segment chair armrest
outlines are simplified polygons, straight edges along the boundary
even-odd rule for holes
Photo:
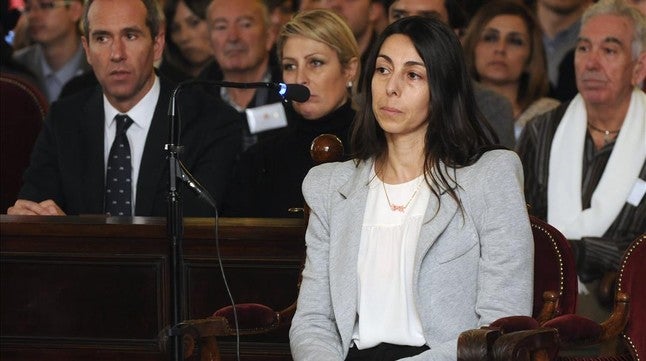
[[[540,328],[529,330],[513,332],[501,335],[494,343],[492,350],[494,361],[547,361],[556,359],[559,347],[557,330],[552,328]]]
[[[628,321],[629,301],[629,297],[626,293],[618,292],[615,302],[615,306],[612,313],[608,319],[600,324],[587,318],[577,315],[565,315],[556,317],[544,323],[543,326],[557,329],[558,331],[561,344],[566,347],[591,345],[599,343],[615,338],[625,327]]]
[[[477,361],[490,360],[491,350],[492,347],[497,338],[501,335],[500,329],[496,328],[484,328],[468,330],[461,333],[458,339],[457,346],[457,361]]]

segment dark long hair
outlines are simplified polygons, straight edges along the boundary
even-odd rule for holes
[[[403,18],[391,24],[380,34],[369,55],[364,74],[363,107],[357,114],[351,137],[351,148],[355,158],[361,161],[384,156],[388,150],[384,131],[379,127],[372,109],[372,93],[371,84],[375,69],[376,59],[385,40],[391,35],[400,34],[409,37],[423,61],[428,75],[430,95],[428,125],[425,136],[424,151],[425,156],[424,169],[426,180],[436,197],[446,191],[460,204],[456,191],[455,169],[474,164],[484,150],[489,148],[498,141],[494,132],[477,108],[470,77],[467,71],[460,42],[452,30],[438,19],[414,16]]]
[[[187,72],[193,65],[184,57],[179,48],[172,40],[172,32],[171,27],[180,2],[184,2],[187,7],[201,20],[206,21],[206,10],[211,0],[167,0],[164,9],[164,13],[166,18],[167,24],[164,55],[166,61],[167,61]]]

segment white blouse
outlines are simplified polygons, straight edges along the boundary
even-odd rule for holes
[[[402,184],[384,184],[376,175],[370,183],[364,216],[357,267],[358,275],[358,316],[353,335],[353,341],[358,349],[366,349],[382,343],[415,346],[420,346],[425,344],[422,326],[413,297],[413,272],[416,248],[424,216],[430,197],[430,191],[422,176]],[[391,205],[405,206],[404,210],[392,210]]]

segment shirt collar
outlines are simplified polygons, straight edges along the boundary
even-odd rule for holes
[[[144,128],[148,123],[152,122],[152,118],[155,110],[160,93],[160,83],[159,79],[155,74],[155,79],[153,85],[146,95],[132,108],[126,113],[133,121],[133,125]],[[107,127],[110,128],[114,123],[115,116],[122,113],[115,108],[108,100],[104,93],[103,97],[104,103],[104,113]]]

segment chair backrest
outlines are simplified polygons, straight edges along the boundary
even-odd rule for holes
[[[575,313],[578,290],[576,268],[573,252],[569,243],[563,234],[550,225],[534,216],[530,216],[530,222],[535,245],[534,282],[534,301],[533,316],[541,323],[557,315]],[[554,291],[557,297],[555,307],[546,316],[544,295],[545,291]]]
[[[42,127],[43,121],[48,110],[48,103],[45,97],[37,87],[27,80],[19,76],[8,73],[0,73],[0,93],[2,97],[0,104],[0,159],[1,175],[0,191],[1,195],[0,202],[0,213],[4,213],[8,207],[14,204],[21,185],[23,173],[29,163],[29,159],[33,145]]]
[[[629,295],[630,299],[630,304],[628,322],[622,334],[635,360],[646,360],[646,282],[645,278],[646,274],[646,234],[642,234],[632,242],[625,252],[622,259],[618,273],[617,288],[617,292],[623,292]]]

